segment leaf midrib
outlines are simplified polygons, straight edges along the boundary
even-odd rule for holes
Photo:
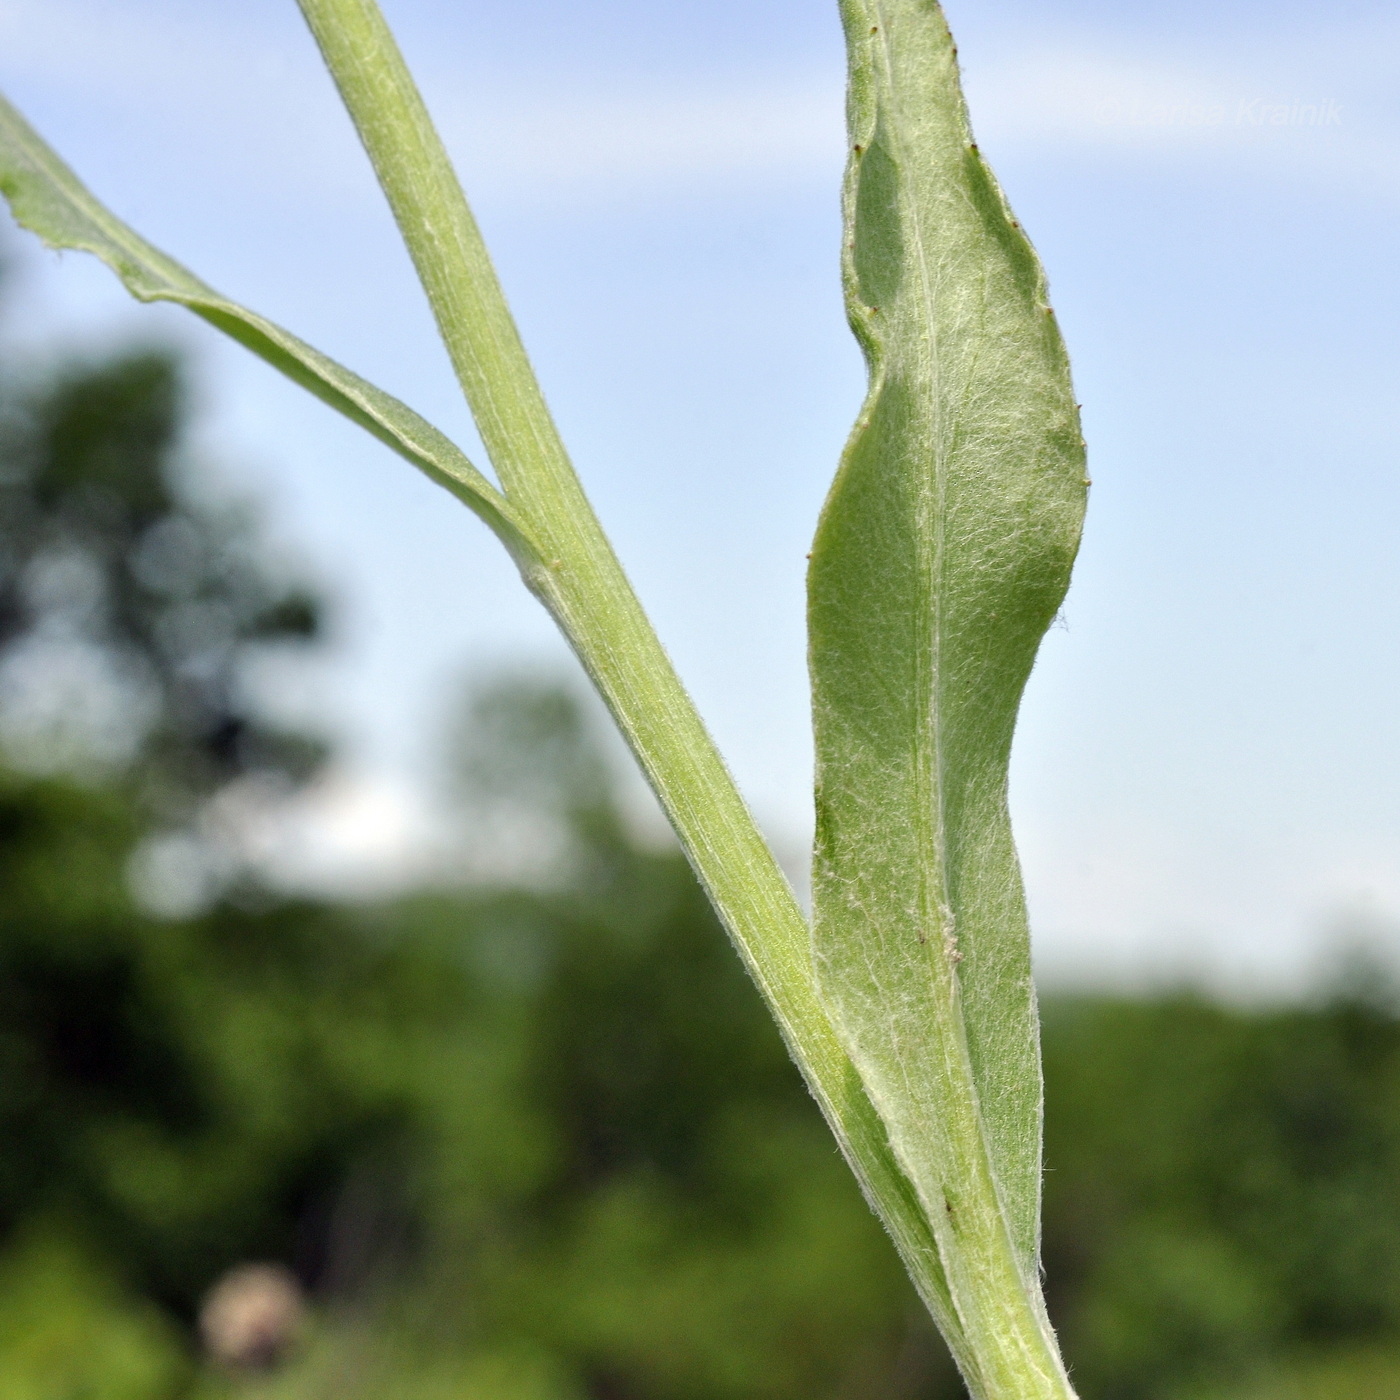
[[[920,388],[926,393],[925,413],[934,447],[933,491],[918,490],[917,591],[918,616],[931,618],[931,626],[916,631],[916,693],[932,696],[930,708],[915,728],[915,822],[922,849],[932,852],[938,882],[929,880],[930,862],[920,861],[919,917],[939,945],[931,953],[948,986],[947,1011],[961,1020],[957,971],[949,954],[957,936],[949,885],[944,773],[943,728],[935,717],[943,699],[941,683],[946,594],[946,455],[942,441],[945,423],[941,394],[940,326],[935,313],[936,298],[922,219],[903,179],[896,186],[901,222],[911,235],[928,349]],[[877,107],[888,105],[895,90],[889,28],[883,6],[875,0],[874,11],[878,27],[877,46],[886,79]],[[897,170],[910,170],[900,114],[891,112],[884,129]],[[964,1036],[957,1037],[961,1067],[976,1093]],[[911,1094],[918,1096],[918,1086],[910,1081],[908,1063],[901,1054],[901,1072]],[[889,372],[890,340],[882,337],[882,371]]]

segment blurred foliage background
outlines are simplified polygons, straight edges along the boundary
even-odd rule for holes
[[[318,737],[279,729],[258,702],[258,666],[317,646],[322,604],[271,555],[253,513],[213,504],[184,445],[181,365],[168,353],[136,352],[2,381],[0,440],[0,1400],[167,1400],[239,1396],[283,1400],[951,1400],[962,1393],[947,1359],[680,856],[639,844],[624,818],[590,711],[564,686],[505,675],[467,695],[442,759],[457,798],[464,880],[357,906],[292,896],[269,886],[230,835],[236,812],[293,795],[327,757]],[[1241,1010],[1196,995],[1052,997],[1045,1008],[1048,1105],[1046,1260],[1051,1304],[1085,1400],[1363,1400],[1400,1395],[1400,1005],[1381,970],[1358,968],[1315,1005]],[[284,1310],[242,1354],[211,1333],[209,1290],[248,1263],[279,1265]],[[502,836],[549,853],[548,878],[490,882],[479,856]]]

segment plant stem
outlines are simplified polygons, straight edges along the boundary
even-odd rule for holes
[[[890,1152],[884,1127],[871,1105],[816,993],[807,921],[645,614],[582,490],[544,400],[472,213],[396,43],[374,0],[298,0],[379,178],[429,300],[445,345],[505,493],[541,545],[540,556],[517,560],[526,582],[556,620],[608,706],[664,809],[747,969],[770,1006],[792,1053],[872,1205],[884,1219],[925,1300],[938,1318],[965,1373],[976,1377],[977,1361],[966,1349],[926,1218]]]

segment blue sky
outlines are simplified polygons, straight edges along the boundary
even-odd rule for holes
[[[1400,214],[1400,18],[1385,5],[996,3],[950,3],[977,134],[1042,254],[1074,362],[1096,484],[1076,583],[1031,684],[1013,771],[1013,801],[1043,968],[1049,976],[1167,976],[1197,968],[1274,985],[1302,977],[1336,927],[1400,920],[1400,642],[1396,232]],[[462,172],[578,468],[645,601],[761,817],[783,846],[800,852],[810,819],[801,583],[807,540],[863,384],[835,273],[843,63],[834,6],[823,4],[384,0]],[[291,0],[216,6],[185,0],[0,0],[0,84],[113,208],[204,276],[401,395],[470,445],[473,436],[386,212]],[[413,842],[446,682],[466,669],[520,656],[566,664],[562,648],[483,528],[405,466],[239,352],[167,309],[135,308],[90,261],[26,252],[15,298],[22,338],[34,346],[166,337],[193,349],[200,374],[201,445],[235,487],[265,496],[278,536],[304,551],[342,600],[335,659],[284,698],[333,726],[348,746],[321,853],[391,858]]]

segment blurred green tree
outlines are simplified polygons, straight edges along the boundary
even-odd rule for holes
[[[1113,998],[1052,1000],[1047,1010],[1047,1257],[1054,1309],[1090,1394],[1108,1400],[1153,1400],[1223,1376],[1246,1376],[1291,1355],[1400,1343],[1400,1023],[1383,977],[1362,988],[1342,984],[1322,1006],[1241,1010],[1185,994],[1140,1001]]]
[[[247,512],[211,501],[201,485],[185,441],[186,391],[178,361],[169,351],[143,351],[63,366],[53,377],[21,389],[0,378],[0,702],[10,756],[30,766],[128,769],[162,821],[187,822],[197,804],[235,778],[255,773],[297,782],[320,758],[320,745],[278,727],[260,713],[247,679],[260,651],[311,642],[320,630],[321,603],[308,589],[288,584]]]

